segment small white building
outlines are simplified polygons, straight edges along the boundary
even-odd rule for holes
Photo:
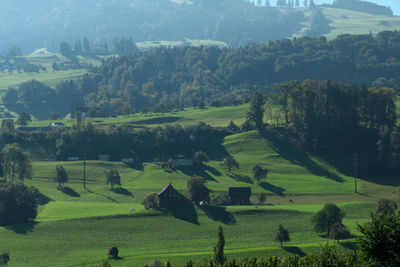
[[[71,156],[67,158],[67,161],[79,161],[80,159],[80,158],[75,156]]]

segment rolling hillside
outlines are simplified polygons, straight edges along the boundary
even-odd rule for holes
[[[344,222],[354,235],[358,234],[356,224],[365,222],[379,197],[397,198],[396,185],[389,177],[378,182],[359,180],[360,194],[354,194],[354,180],[348,172],[352,165],[339,155],[315,156],[296,151],[281,142],[278,133],[269,131],[262,137],[255,131],[227,136],[222,145],[222,152],[234,156],[240,164],[240,169],[228,173],[226,169],[220,166],[221,160],[214,156],[214,160],[201,167],[170,171],[154,163],[146,163],[143,171],[130,168],[122,163],[89,161],[87,165],[87,190],[82,187],[83,162],[34,162],[34,178],[26,183],[39,189],[42,194],[40,212],[35,222],[16,226],[0,227],[0,251],[10,251],[11,259],[9,266],[80,266],[84,263],[99,263],[106,258],[106,249],[112,245],[118,246],[123,259],[111,265],[139,266],[154,259],[169,260],[174,264],[182,264],[191,258],[196,262],[210,258],[218,225],[223,225],[226,239],[226,252],[228,257],[241,257],[292,254],[303,255],[318,248],[320,243],[326,241],[313,231],[310,219],[326,202],[338,202],[347,215]],[[206,178],[208,187],[216,194],[226,192],[229,186],[250,186],[254,195],[263,192],[267,194],[266,204],[258,207],[252,206],[212,207],[155,211],[146,211],[140,203],[146,193],[158,191],[169,182],[184,194],[187,180],[192,175],[200,175]],[[284,251],[272,241],[278,222],[282,222],[289,230],[292,240]],[[122,178],[122,186],[113,190],[104,184],[104,171],[112,168],[118,169]],[[63,164],[70,178],[63,190],[58,190],[53,180],[56,164]],[[258,184],[251,176],[251,169],[257,163],[269,169],[269,176]],[[341,243],[345,246],[351,245],[352,240]]]

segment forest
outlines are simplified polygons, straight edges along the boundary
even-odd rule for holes
[[[293,80],[303,81],[307,79],[326,80],[361,85],[393,88],[398,94],[400,86],[400,80],[395,74],[400,72],[400,56],[398,52],[400,37],[400,32],[380,32],[377,36],[367,35],[342,35],[329,42],[325,37],[312,38],[308,37],[271,41],[238,48],[221,48],[212,46],[190,47],[159,48],[133,52],[129,55],[108,58],[100,67],[92,69],[91,73],[84,76],[79,82],[67,81],[61,83],[53,89],[37,81],[30,81],[22,84],[17,88],[11,88],[6,91],[3,102],[9,110],[17,112],[26,112],[40,119],[50,118],[51,112],[58,112],[62,117],[69,113],[74,114],[76,109],[80,107],[92,108],[92,116],[106,116],[153,109],[158,112],[164,112],[174,109],[201,105],[222,106],[248,102],[253,92],[259,91],[269,95],[282,82]]]

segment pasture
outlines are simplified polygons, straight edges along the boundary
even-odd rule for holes
[[[359,193],[354,194],[354,180],[349,171],[353,165],[345,157],[332,155],[312,155],[293,150],[284,144],[272,133],[262,136],[256,131],[227,136],[221,145],[224,150],[238,160],[240,168],[229,173],[221,164],[222,158],[217,155],[210,155],[211,161],[200,167],[172,170],[164,169],[157,163],[146,163],[143,170],[131,168],[125,164],[113,162],[88,161],[86,167],[87,187],[83,189],[83,162],[33,162],[34,177],[25,183],[41,191],[39,214],[35,222],[21,225],[0,227],[0,251],[9,251],[11,256],[10,266],[80,266],[100,263],[106,259],[107,248],[115,244],[120,250],[121,260],[111,262],[112,266],[140,266],[157,258],[164,261],[169,259],[175,266],[191,259],[197,262],[210,258],[216,238],[216,230],[219,225],[223,226],[226,243],[226,253],[228,257],[242,258],[256,256],[295,254],[300,256],[315,250],[327,240],[314,232],[311,222],[312,216],[327,202],[336,202],[347,213],[344,222],[354,237],[339,244],[342,248],[351,247],[358,234],[357,224],[367,222],[370,211],[375,208],[375,202],[381,197],[398,199],[396,182],[389,177],[372,180],[358,180]],[[169,209],[158,211],[148,211],[140,204],[145,194],[159,191],[169,182],[185,195],[187,178],[194,175],[200,175],[206,178],[208,187],[213,191],[212,195],[227,192],[229,186],[251,186],[254,200],[261,191],[267,195],[267,200],[260,206],[199,207]],[[273,239],[278,223],[283,223],[290,233],[291,241],[282,249]],[[55,166],[61,163],[66,169],[70,179],[61,191],[54,182]],[[105,185],[105,171],[115,167],[121,175],[122,186],[111,189],[109,185]],[[251,168],[257,163],[269,169],[268,177],[258,184],[252,177]]]

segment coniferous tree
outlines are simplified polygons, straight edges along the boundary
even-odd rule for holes
[[[224,247],[225,243],[222,226],[219,226],[217,233],[218,237],[216,245],[214,246],[213,263],[217,266],[222,266],[224,263],[226,259],[224,256]]]
[[[300,6],[300,1],[298,0],[295,1],[295,6],[298,7]]]
[[[265,6],[268,7],[270,7],[270,1],[268,0],[265,1]]]
[[[308,0],[304,0],[303,3],[305,7],[308,7]]]
[[[265,102],[264,97],[261,93],[257,92],[255,92],[252,98],[250,105],[250,111],[246,113],[247,120],[252,121],[257,129],[260,131],[264,130],[263,129],[264,123],[263,124],[264,110],[264,106]]]

